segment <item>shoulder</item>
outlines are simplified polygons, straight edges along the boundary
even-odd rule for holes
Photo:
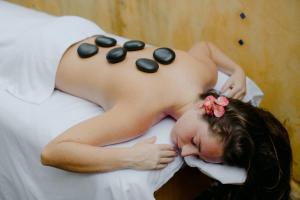
[[[114,121],[125,128],[125,127],[129,129],[133,133],[141,133],[149,129],[153,124],[157,122],[158,118],[160,118],[163,113],[163,106],[159,106],[158,103],[155,102],[150,99],[148,99],[149,101],[141,99],[137,100],[131,101],[130,100],[117,104],[110,110],[107,112],[110,112],[112,117],[112,121]]]

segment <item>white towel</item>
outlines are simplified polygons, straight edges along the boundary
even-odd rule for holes
[[[0,42],[0,89],[6,89],[13,95],[25,101],[33,103],[41,103],[53,93],[55,85],[55,77],[58,65],[65,51],[73,44],[92,36],[105,33],[105,32],[94,23],[81,17],[71,16],[56,17],[37,12],[37,17],[27,17],[21,13],[13,16],[11,12],[5,13],[0,14],[1,33]],[[23,8],[16,7],[22,11]],[[3,20],[9,18],[9,20]]]

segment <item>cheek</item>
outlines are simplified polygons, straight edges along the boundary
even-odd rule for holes
[[[201,151],[199,154],[199,156],[205,160],[205,161],[214,163],[218,163],[222,162],[223,149],[223,145],[222,143],[215,139],[209,139],[205,141],[201,147],[202,150]]]
[[[185,145],[190,143],[192,139],[194,136],[194,132],[189,130],[186,128],[178,127],[174,127],[174,129],[172,129],[171,136],[172,142],[177,146],[180,148]]]
[[[192,139],[196,134],[199,127],[198,128],[199,121],[197,117],[191,112],[192,113],[187,113],[187,114],[178,119],[171,133],[172,140],[182,145],[190,143]]]

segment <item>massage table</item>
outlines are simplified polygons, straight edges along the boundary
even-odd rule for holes
[[[244,169],[216,164],[205,163],[192,156],[183,158],[179,156],[163,170],[140,170],[126,169],[103,173],[80,174],[42,165],[40,161],[40,154],[44,146],[50,141],[65,130],[79,122],[104,112],[101,107],[89,101],[55,90],[47,100],[40,104],[29,103],[21,100],[12,95],[0,85],[0,200],[7,200],[80,200],[84,199],[95,200],[135,200],[154,200],[154,192],[163,186],[185,163],[192,167],[196,167],[205,174],[223,183],[240,184],[244,182],[246,177]],[[15,26],[17,31],[18,26],[25,27],[26,23],[21,22],[17,23],[17,19],[26,19],[29,23],[35,20],[39,20],[44,17],[55,17],[47,14],[26,8],[0,0],[0,33],[9,36],[3,27],[8,26]],[[170,136],[170,131],[175,122],[170,118],[166,118],[154,126],[142,136],[130,141],[111,146],[129,146],[134,144],[138,141],[155,135],[157,139],[156,143],[171,143]],[[261,91],[251,79],[247,78],[247,94],[244,100],[251,101],[254,105],[258,105],[263,95]],[[228,77],[219,71],[218,82],[215,88],[219,89]],[[123,44],[128,39],[107,33],[107,35],[116,38],[119,44]],[[0,64],[0,68],[8,67]]]

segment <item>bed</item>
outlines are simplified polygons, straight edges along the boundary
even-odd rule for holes
[[[15,97],[0,86],[0,183],[0,200],[31,200],[35,199],[44,200],[69,200],[83,199],[96,200],[115,200],[119,199],[128,200],[140,199],[147,200],[154,199],[154,192],[160,188],[180,170],[184,163],[193,167],[197,167],[205,174],[224,183],[241,184],[245,179],[245,173],[243,169],[205,163],[198,160],[193,157],[187,157],[183,159],[179,156],[165,168],[161,170],[138,171],[129,169],[119,170],[107,173],[79,174],[44,166],[40,162],[40,154],[42,149],[46,144],[60,133],[79,122],[103,112],[100,106],[80,98],[55,90],[47,100],[40,104],[29,103]],[[5,26],[21,27],[32,26],[40,21],[53,16],[9,3],[4,1],[0,1],[0,28],[1,34],[6,34]],[[154,126],[144,135],[131,141],[114,145],[118,146],[129,146],[144,138],[157,135],[157,143],[171,143],[169,133],[175,122],[169,117]],[[251,101],[254,105],[258,105],[263,95],[261,91],[251,79],[247,78],[247,94],[244,100]],[[217,90],[227,80],[227,76],[219,71]],[[128,39],[113,35],[120,45]],[[20,23],[20,20],[25,18],[32,23]],[[0,68],[8,67],[0,62]],[[0,46],[5,44],[0,41]],[[6,79],[2,74],[1,78]],[[16,34],[21,32],[17,30]]]

